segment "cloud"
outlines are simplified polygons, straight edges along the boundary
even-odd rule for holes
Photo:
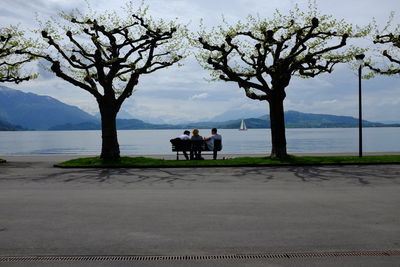
[[[207,93],[200,93],[202,94],[197,94],[190,97],[189,100],[193,100],[204,99],[208,98],[209,94]]]
[[[146,120],[155,119],[162,120],[168,123],[178,123],[190,121],[196,121],[207,120],[214,117],[215,115],[223,112],[230,107],[228,102],[217,102],[217,104],[213,105],[194,100],[166,98],[155,98],[153,97],[149,98],[145,96],[140,96],[124,104],[123,108],[134,117],[138,118],[142,118]]]
[[[322,101],[321,104],[324,105],[328,105],[337,103],[337,99],[332,99],[334,100],[330,100]]]
[[[86,5],[84,1],[80,0],[36,0],[32,1],[18,0],[2,0],[1,3],[2,10],[0,13],[0,25],[13,24],[19,24],[25,28],[31,29],[38,25],[35,19],[37,14],[40,19],[46,19],[51,17],[49,16],[57,16],[58,12],[64,11],[68,12],[75,8],[79,8],[81,12],[86,9]]]

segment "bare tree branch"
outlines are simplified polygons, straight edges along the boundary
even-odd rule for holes
[[[24,33],[20,31],[15,27],[8,28],[4,28],[0,29],[0,82],[11,82],[18,83],[32,79],[37,76],[34,74],[21,74],[20,71],[23,66],[24,65],[36,59],[36,57],[30,55],[26,55],[18,54],[17,51],[25,50],[29,43],[23,43],[23,38]]]
[[[382,35],[377,35],[374,40],[374,44],[380,44],[388,46],[390,50],[389,52],[386,48],[382,53],[381,51],[381,55],[392,64],[387,67],[378,67],[369,62],[365,64],[369,69],[378,74],[387,75],[395,75],[400,73],[400,57],[398,56],[400,51],[400,35],[392,33]]]

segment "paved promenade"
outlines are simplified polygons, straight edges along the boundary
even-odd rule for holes
[[[61,169],[52,167],[53,164],[76,156],[54,155],[50,156],[0,156],[8,162],[0,165],[0,266],[397,266],[400,261],[400,165],[263,167],[241,168],[97,169]],[[119,260],[111,256],[128,255],[134,258]],[[51,256],[48,260],[23,256]],[[21,257],[14,262],[8,262],[10,256]],[[132,256],[145,255],[142,260]],[[63,260],[59,256],[72,256]],[[177,256],[192,256],[186,259]],[[89,256],[81,258],[75,257],[80,255]],[[339,251],[343,254],[329,254]],[[157,259],[152,256],[166,256]]]

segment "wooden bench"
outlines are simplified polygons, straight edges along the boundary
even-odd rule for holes
[[[171,139],[170,141],[172,145],[172,152],[176,152],[177,154],[176,159],[179,160],[179,155],[180,151],[183,155],[185,153],[183,152],[201,151],[202,153],[205,152],[212,152],[213,158],[214,159],[218,158],[217,157],[217,152],[222,150],[222,144],[221,140],[214,140],[214,150],[209,150],[207,146],[206,141],[202,140],[182,140],[179,138],[174,138],[176,139]]]

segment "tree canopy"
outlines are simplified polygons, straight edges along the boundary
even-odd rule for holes
[[[2,28],[0,30],[0,82],[11,82],[18,83],[29,80],[36,77],[36,74],[31,74],[23,73],[22,69],[25,63],[32,61],[36,57],[29,55],[23,55],[15,53],[18,51],[24,51],[29,48],[33,44],[28,39],[24,39],[24,33],[15,26],[8,27]]]
[[[379,30],[375,22],[374,26],[375,30],[375,34],[373,37],[374,49],[372,49],[375,53],[374,57],[367,60],[366,65],[373,73],[369,76],[373,76],[373,74],[392,75],[399,74],[400,72],[400,24],[391,27],[394,17],[394,13],[392,13],[390,17],[386,26],[381,30]]]
[[[138,83],[138,77],[143,74],[148,74],[179,62],[183,58],[185,53],[182,37],[186,28],[174,22],[156,21],[147,15],[147,9],[142,6],[135,10],[131,2],[124,9],[127,17],[123,18],[115,12],[107,12],[101,15],[93,11],[88,14],[83,14],[77,10],[70,13],[60,13],[61,21],[57,20],[41,22],[41,28],[40,33],[44,42],[39,48],[32,51],[30,54],[44,59],[51,63],[51,70],[59,77],[87,91],[98,98],[107,93],[118,95],[118,101],[122,103],[124,99],[132,94],[134,86]]]
[[[102,121],[103,141],[101,157],[105,159],[118,159],[120,155],[115,122],[116,116],[124,100],[132,95],[141,75],[145,75],[176,64],[184,58],[186,53],[185,46],[186,27],[180,25],[174,21],[166,22],[162,20],[154,20],[147,13],[147,8],[142,5],[138,8],[134,8],[132,3],[128,3],[124,8],[126,16],[121,18],[121,15],[110,11],[101,14],[91,11],[87,14],[83,14],[77,10],[67,13],[61,12],[60,17],[49,21],[41,22],[41,28],[37,31],[42,37],[41,44],[31,49],[28,54],[45,60],[51,64],[50,71],[66,81],[92,94],[98,102]]]
[[[198,40],[200,51],[197,57],[201,65],[211,71],[212,79],[237,82],[246,92],[247,96],[254,99],[265,100],[273,85],[271,81],[286,75],[285,80],[295,75],[304,78],[311,78],[326,72],[332,72],[334,66],[338,63],[351,61],[360,50],[353,46],[346,49],[339,49],[345,46],[348,38],[366,36],[368,29],[356,28],[342,20],[336,20],[327,15],[320,15],[314,8],[307,13],[297,7],[287,15],[276,11],[274,18],[270,20],[257,17],[249,16],[246,22],[239,22],[235,25],[224,24],[207,32],[204,28],[199,34]]]
[[[203,28],[199,33],[197,40],[197,46],[199,47],[198,60],[204,68],[210,70],[213,79],[237,83],[239,87],[243,88],[247,97],[257,100],[265,100],[269,102],[270,110],[272,141],[272,156],[286,157],[286,143],[284,127],[283,101],[286,96],[285,89],[290,83],[292,77],[312,78],[323,73],[331,73],[336,64],[353,60],[355,54],[362,51],[354,46],[346,46],[349,38],[361,37],[368,34],[369,28],[359,28],[347,23],[343,20],[336,20],[331,16],[319,14],[315,5],[310,4],[308,12],[301,11],[297,6],[286,15],[276,11],[272,19],[249,16],[246,22],[239,22],[233,25],[225,22],[220,26],[208,31]]]

